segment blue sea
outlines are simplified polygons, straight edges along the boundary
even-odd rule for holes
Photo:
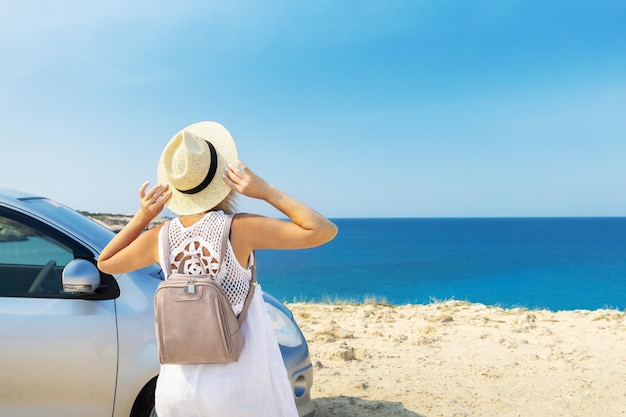
[[[393,304],[422,304],[451,299],[501,306],[506,308],[519,307],[560,310],[611,308],[626,310],[626,218],[490,218],[436,219],[334,219],[340,232],[332,242],[317,248],[293,251],[263,251],[258,253],[258,277],[263,289],[283,301],[325,301],[337,299],[356,302],[374,298]]]

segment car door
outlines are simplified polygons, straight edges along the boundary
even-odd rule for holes
[[[81,416],[112,416],[117,370],[117,341],[115,296],[100,295],[89,299],[64,292],[61,283],[61,275],[64,266],[77,257],[86,258],[94,255],[67,236],[55,229],[22,213],[0,207],[0,416],[55,416],[62,417]]]

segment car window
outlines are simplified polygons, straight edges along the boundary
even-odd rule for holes
[[[48,296],[62,293],[61,278],[63,267],[74,259],[74,251],[56,239],[44,230],[37,229],[35,225],[28,224],[23,220],[10,218],[0,213],[0,296],[23,296],[27,297]]]

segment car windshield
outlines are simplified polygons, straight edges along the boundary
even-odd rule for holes
[[[32,207],[34,212],[45,218],[49,219],[64,229],[69,231],[75,235],[87,240],[98,246],[96,249],[100,251],[104,245],[110,241],[115,234],[105,227],[93,220],[61,204],[45,198],[27,198],[21,200]]]

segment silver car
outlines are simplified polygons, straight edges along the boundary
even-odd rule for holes
[[[97,417],[144,417],[153,414],[155,385],[159,370],[153,322],[153,295],[163,275],[158,265],[130,273],[113,276],[99,272],[95,266],[98,255],[114,234],[107,228],[69,208],[48,199],[0,188],[0,416]],[[265,294],[266,305],[273,322],[300,416],[313,416],[314,407],[310,397],[312,382],[312,368],[307,344],[290,311],[274,298]]]

